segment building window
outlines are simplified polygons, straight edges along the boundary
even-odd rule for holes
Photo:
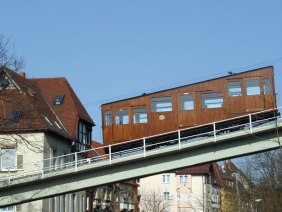
[[[270,79],[265,79],[263,80],[264,86],[264,94],[271,94],[272,92],[271,82]]]
[[[128,110],[124,109],[125,110],[120,110],[116,111],[115,120],[115,124],[118,125],[122,125],[129,124],[129,119]]]
[[[147,123],[147,117],[146,108],[140,108],[138,109],[134,109],[133,112],[133,118],[134,124],[145,123]]]
[[[21,116],[21,112],[19,111],[14,111],[10,113],[9,118],[10,121],[16,123],[18,123]]]
[[[212,108],[219,108],[223,107],[223,94],[221,93],[208,93],[206,94],[202,94],[202,107],[203,109]]]
[[[15,87],[9,78],[4,74],[0,74],[0,90],[10,89],[14,89]]]
[[[112,112],[110,111],[106,111],[104,117],[106,127],[107,126],[112,125]]]
[[[54,104],[55,105],[59,105],[63,104],[64,99],[65,95],[58,95],[55,97]]]
[[[247,80],[246,83],[246,94],[250,96],[251,95],[260,95],[260,85],[259,80]]]
[[[81,151],[83,151],[87,149],[85,148],[89,146],[91,141],[92,127],[80,121],[79,120],[78,129],[78,134],[77,139],[79,144],[78,149]]]
[[[8,207],[0,208],[0,212],[15,212],[16,210],[15,211],[15,206],[10,206]]]
[[[170,193],[168,192],[164,192],[164,200],[170,200]]]
[[[185,95],[181,95],[180,98],[180,110],[193,110],[194,108],[194,103],[193,96],[189,94],[183,94]]]
[[[180,178],[180,183],[187,183],[188,181],[188,176],[186,175],[181,175],[179,176]]]
[[[6,148],[8,149],[1,149],[1,171],[17,170],[16,169],[16,149],[10,149]]]
[[[155,97],[157,98],[152,98],[151,101],[151,111],[154,112],[165,112],[172,111],[172,97]]]
[[[162,175],[162,183],[169,184],[170,182],[170,175]]]
[[[240,81],[234,81],[230,82],[227,82],[228,97],[229,96],[242,96],[242,92],[241,83]]]

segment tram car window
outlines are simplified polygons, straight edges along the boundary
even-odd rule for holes
[[[180,104],[180,110],[194,110],[194,103],[193,96],[189,94],[184,94],[179,96],[180,100],[179,98]]]
[[[147,123],[147,115],[146,108],[136,108],[138,109],[133,109],[133,120],[134,124],[142,124]]]
[[[272,92],[271,83],[270,79],[264,79],[264,81],[263,79],[264,85],[263,90],[264,88],[264,93],[265,95],[273,93]]]
[[[227,82],[227,87],[228,91],[227,95],[230,96],[242,96],[242,91],[241,82],[239,81],[230,81],[232,82]]]
[[[172,98],[170,97],[155,97],[157,98],[152,98],[151,101],[151,106],[152,112],[163,112],[172,111]]]

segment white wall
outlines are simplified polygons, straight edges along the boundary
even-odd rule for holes
[[[29,133],[9,135],[0,135],[0,148],[16,148],[16,152],[19,157],[16,159],[22,158],[23,164],[22,169],[18,169],[22,166],[17,166],[18,168],[17,170],[11,171],[10,174],[32,174],[31,171],[42,167],[42,160],[55,156],[58,156],[64,154],[68,154],[70,149],[68,140],[49,134],[45,134],[42,132],[35,133]],[[50,200],[41,200],[23,204],[16,207],[24,212],[25,211],[39,212],[40,211],[45,212],[50,211],[49,204]],[[44,162],[45,166],[49,165],[53,162],[57,164],[60,163],[60,160],[53,161],[49,159]],[[8,176],[9,172],[8,171],[0,171],[0,177]],[[84,195],[84,192],[81,192],[79,196]],[[16,161],[16,165],[19,165],[19,161]]]
[[[172,204],[170,208],[168,208],[169,212],[200,212],[205,210],[203,208],[207,206],[206,192],[209,188],[210,184],[205,184],[205,175],[187,175],[188,179],[187,183],[180,182],[180,176],[172,173],[164,173],[162,174],[156,175],[140,179],[140,185],[139,190],[141,194],[141,202],[142,200],[142,196],[145,195],[151,190],[157,191],[161,193],[166,191],[170,192],[173,196],[173,200]],[[170,175],[170,183],[162,183],[162,175]],[[181,198],[181,194],[188,194],[188,198]],[[142,211],[142,204],[140,204],[140,211]]]
[[[164,192],[169,192],[172,199],[171,202],[171,206],[168,208],[169,212],[177,212],[177,195],[176,178],[174,173],[165,173],[157,175],[156,175],[140,179],[139,188],[141,196],[141,202],[142,200],[142,196],[147,195],[152,191],[159,192],[162,196]],[[164,183],[163,182],[163,175],[168,176],[170,176],[170,182]],[[141,203],[139,206],[141,211],[143,210],[142,205]]]

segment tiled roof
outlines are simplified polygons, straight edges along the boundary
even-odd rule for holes
[[[105,151],[104,148],[100,148],[104,146],[100,143],[95,141],[92,141],[91,144],[92,148],[96,150],[99,155],[105,155]]]
[[[195,174],[206,174],[210,173],[210,169],[211,165],[210,163],[207,164],[199,165],[191,167],[190,167],[183,169],[177,170],[176,173],[177,175],[192,174],[190,175]]]
[[[202,164],[204,165],[199,165],[178,170],[176,172],[177,175],[183,175],[187,174],[192,175],[201,175],[203,174],[212,175],[210,174],[214,175],[215,183],[220,186],[222,187],[226,187],[225,180],[228,180],[233,181],[234,178],[227,173],[228,172],[223,172],[221,168],[216,162],[211,162],[213,163]]]
[[[10,77],[17,89],[9,89],[1,91],[1,106],[3,107],[0,113],[1,117],[1,123],[5,122],[1,127],[1,131],[43,131],[48,130],[70,139],[69,135],[60,123],[60,121],[50,107],[35,84],[7,68],[1,68],[0,72],[4,72]],[[20,118],[18,122],[11,121],[11,114],[15,111],[20,111],[21,113]]]
[[[12,131],[28,131],[49,130],[72,140],[75,138],[78,120],[82,120],[88,124],[94,126],[94,123],[66,79],[64,78],[29,79],[26,78],[7,68],[1,68],[0,73],[4,71],[12,80],[17,89],[7,89],[1,91],[0,107],[4,107],[0,111],[0,120],[4,119],[0,123],[0,128],[2,123],[9,119],[10,114],[14,111],[22,111],[21,116],[18,123],[14,123],[10,121],[10,125],[4,124],[1,130]],[[62,105],[54,105],[54,100],[57,95],[64,95],[64,100]]]
[[[31,81],[35,82],[38,87],[46,99],[46,100],[58,116],[62,122],[68,132],[73,138],[75,137],[78,119],[82,120],[93,126],[95,125],[93,121],[83,106],[81,102],[65,78],[42,78],[38,79],[32,79]],[[59,105],[54,105],[54,101],[57,95],[64,95],[63,103]]]

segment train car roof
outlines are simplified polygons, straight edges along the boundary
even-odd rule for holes
[[[201,81],[188,84],[179,86],[166,89],[153,92],[148,93],[144,93],[140,95],[131,97],[118,100],[102,104],[101,103],[101,107],[105,105],[107,105],[111,104],[128,100],[139,98],[145,96],[154,94],[159,93],[176,89],[182,88],[187,86],[194,85],[198,84],[215,80],[225,78],[231,76],[233,76],[243,74],[245,73],[257,71],[261,69],[271,68],[275,68],[272,65],[271,66],[267,66],[254,69],[237,73],[232,73],[228,75],[225,75],[223,76],[210,79]]]

